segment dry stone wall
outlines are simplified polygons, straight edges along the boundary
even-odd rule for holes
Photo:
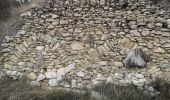
[[[118,3],[115,2],[111,5],[104,2],[106,0],[101,0],[97,4],[96,0],[91,0],[91,2],[82,4],[76,0],[65,0],[58,3],[50,2],[42,8],[33,8],[24,15],[26,22],[20,30],[17,35],[12,37],[6,36],[2,45],[3,48],[0,52],[2,56],[0,58],[0,63],[2,67],[2,72],[16,79],[25,76],[29,79],[31,84],[53,86],[60,86],[76,88],[92,87],[94,85],[104,81],[112,83],[125,85],[131,83],[140,87],[141,88],[149,88],[152,81],[157,78],[170,79],[168,76],[170,71],[170,19],[169,15],[166,11],[162,10],[148,2],[144,0],[139,2],[135,1],[130,1],[126,4],[122,2]],[[122,61],[126,56],[129,51],[134,48],[140,48],[148,55],[149,59],[146,68],[135,68],[131,69],[123,67]]]

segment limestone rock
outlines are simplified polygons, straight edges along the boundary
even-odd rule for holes
[[[58,77],[57,72],[49,71],[51,72],[46,72],[45,75],[47,79],[57,78]]]
[[[122,67],[123,65],[123,63],[121,62],[114,62],[114,66]]]
[[[30,73],[26,75],[27,79],[32,80],[36,80],[37,79],[37,75],[36,77],[35,73]]]
[[[58,79],[50,79],[48,83],[50,87],[51,86],[53,87],[59,85],[58,81],[56,80]]]
[[[86,75],[81,71],[80,70],[77,74],[78,76],[83,77]]]
[[[109,63],[106,61],[100,61],[100,63],[99,61],[100,65],[105,66]]]
[[[43,50],[44,48],[44,46],[36,46],[36,48],[35,49],[39,51]]]
[[[156,53],[165,53],[165,50],[163,48],[157,47],[159,48],[155,48],[153,51]]]
[[[65,69],[66,68],[61,68],[57,70],[57,75],[60,76],[65,75],[65,71],[64,73]]]
[[[84,49],[83,44],[84,43],[76,42],[71,44],[71,48],[74,50],[83,50]]]
[[[72,70],[75,69],[75,63],[73,63],[69,65],[65,68],[64,73],[66,74]]]
[[[130,36],[140,37],[142,35],[136,30],[131,30],[128,32],[132,35]]]
[[[142,74],[135,74],[135,78],[136,77],[140,79],[143,79],[144,77],[144,75]]]
[[[44,80],[45,79],[45,75],[41,74],[39,76],[38,74],[37,80],[38,82]]]
[[[71,83],[71,87],[73,88],[77,87],[77,81],[76,80],[72,80]]]

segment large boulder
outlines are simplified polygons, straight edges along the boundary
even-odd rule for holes
[[[143,51],[141,50],[143,49],[136,48],[132,50],[127,54],[127,56],[123,61],[123,63],[125,67],[135,67],[136,66],[142,68],[146,66],[145,57],[145,55]]]

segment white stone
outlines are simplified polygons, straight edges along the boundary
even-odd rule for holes
[[[31,12],[28,11],[28,12],[21,14],[21,17],[24,17],[31,16]]]
[[[99,81],[95,79],[92,80],[93,85],[95,85],[99,84]]]
[[[144,75],[142,74],[135,74],[136,78],[141,79],[145,78],[144,77]]]
[[[45,75],[47,79],[57,78],[58,77],[57,72],[51,72],[53,71],[49,72],[46,72]]]
[[[39,51],[43,50],[44,48],[44,46],[36,46],[36,48],[35,49]]]
[[[45,75],[40,74],[39,76],[38,74],[37,80],[38,82],[45,79]]]
[[[81,71],[80,70],[77,74],[78,76],[83,77],[86,75]]]
[[[19,31],[18,34],[22,34],[22,35],[26,33],[23,29],[22,31]]]
[[[110,77],[108,77],[106,83],[113,83],[114,82],[112,78]]]
[[[161,23],[156,23],[155,26],[160,27],[162,27],[163,24]]]
[[[68,21],[66,20],[60,20],[60,24],[65,25],[63,24],[68,24]]]
[[[57,79],[50,79],[48,83],[50,87],[51,86],[57,86],[59,84]]]
[[[58,15],[54,14],[52,14],[52,18],[54,19],[58,18]]]
[[[100,63],[102,66],[106,66],[108,64],[107,61],[100,61]]]
[[[23,44],[25,47],[29,47],[28,43],[25,41],[24,40]]]
[[[170,25],[170,19],[167,19],[167,24]]]
[[[73,63],[69,65],[65,68],[64,73],[65,74],[66,74],[72,70],[75,69],[75,63]]]
[[[105,4],[105,0],[100,0],[100,5],[104,5]]]
[[[49,29],[54,29],[54,26],[53,25],[49,25],[48,28]]]
[[[77,81],[76,80],[72,80],[71,83],[71,87],[74,88],[77,86]]]
[[[70,45],[73,50],[83,50],[84,49],[83,44],[84,43],[76,42],[74,43],[73,43]]]
[[[135,80],[132,80],[132,82],[134,85],[138,85],[139,81]]]
[[[117,73],[115,73],[114,76],[114,78],[119,79],[123,79],[123,74]]]
[[[10,76],[19,76],[20,73],[16,71],[7,71],[6,74]]]
[[[170,48],[170,44],[165,44],[161,47],[167,48]]]

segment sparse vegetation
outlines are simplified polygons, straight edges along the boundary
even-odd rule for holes
[[[61,90],[51,91],[46,90],[41,88],[42,87],[34,86],[30,86],[27,82],[22,80],[23,81],[15,81],[7,77],[6,79],[0,80],[0,89],[1,91],[0,96],[0,100],[95,100],[94,97],[93,99],[89,93],[89,92],[83,94],[82,92],[80,95],[80,93]]]
[[[99,85],[93,88],[95,89],[93,90],[97,91],[102,94],[108,97],[109,100],[150,100],[151,98],[151,96],[150,96],[146,94],[145,94],[143,90],[137,89],[138,88],[132,85],[128,86],[119,86],[111,84],[110,84],[103,83]]]
[[[94,88],[95,91],[97,91],[102,94],[106,96],[110,100],[170,100],[170,84],[162,80],[159,79],[157,80],[152,84],[154,85],[154,89],[158,91],[159,93],[160,91],[160,95],[159,95],[155,97],[152,96],[140,89],[137,89],[137,87],[133,85],[127,86],[121,86],[110,84],[103,83],[95,87]]]
[[[93,98],[92,98],[89,91],[83,94],[84,93],[77,93],[68,91],[60,90],[51,91],[43,89],[40,87],[36,86],[31,86],[25,81],[24,80],[20,81],[15,81],[7,77],[1,80],[0,81],[0,89],[1,91],[0,96],[0,100],[97,100]],[[137,89],[138,88],[132,85],[128,86],[119,86],[111,84],[107,84],[103,83],[94,87],[93,90],[96,91],[102,95],[103,95],[109,99],[106,100],[169,100],[170,98],[170,84],[167,83],[167,82],[159,80],[158,80],[153,83],[155,89],[160,92],[160,95],[156,96],[158,97],[153,97],[150,95],[146,94],[143,90]]]

